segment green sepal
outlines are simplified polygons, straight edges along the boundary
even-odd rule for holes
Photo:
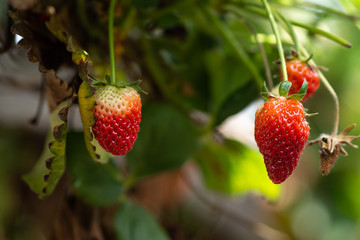
[[[111,85],[111,77],[109,75],[105,75],[105,79],[107,84]]]
[[[304,63],[308,63],[313,57],[313,52],[304,60],[303,61]]]
[[[85,81],[86,81],[90,79],[92,81],[89,81],[90,84],[94,86],[103,86],[107,85],[103,82],[99,81],[91,75],[90,74],[86,75],[89,77],[85,79],[87,80],[82,80]]]
[[[308,109],[304,107],[305,115],[305,117],[310,117],[320,114],[318,112],[312,113],[308,113],[309,109]]]
[[[128,86],[133,88],[140,92],[145,93],[143,94],[147,94],[147,92],[146,92],[139,86],[142,81],[142,79],[141,81],[140,79],[136,81],[131,83],[126,84],[125,86]]]
[[[266,101],[270,100],[268,99],[274,95],[268,90],[268,89],[265,82],[264,83],[261,90],[260,94]]]
[[[305,117],[310,117],[320,114],[317,112],[313,113],[305,113]]]
[[[288,97],[289,99],[291,98],[299,101],[306,95],[307,91],[307,85],[308,85],[306,80],[305,79],[302,85],[297,94],[293,94]]]
[[[111,82],[111,79],[109,75],[106,75],[105,78],[106,82],[100,81],[99,81],[89,74],[88,75],[88,76],[91,80],[91,85],[98,86],[102,86],[111,85],[116,87],[119,88],[131,87],[142,93],[147,94],[147,92],[146,92],[139,86],[142,81],[140,79],[134,82],[129,83],[121,82],[116,82],[115,84]]]
[[[287,97],[288,95],[288,93],[292,85],[293,84],[289,81],[282,81],[280,84],[279,88],[279,92],[280,96]]]

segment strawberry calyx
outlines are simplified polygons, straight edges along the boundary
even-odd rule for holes
[[[306,80],[304,80],[302,85],[298,92],[295,94],[293,94],[287,97],[290,99],[291,98],[299,101],[304,98],[307,92],[307,88],[308,84]],[[291,82],[289,82],[290,84],[290,88],[291,86]],[[282,83],[284,83],[283,81]]]
[[[266,83],[264,83],[264,84],[260,93],[260,94],[266,101],[270,98],[282,96],[288,99],[294,99],[299,101],[306,95],[307,91],[307,85],[308,85],[306,80],[305,79],[301,87],[297,93],[295,94],[288,95],[290,89],[292,85],[293,84],[289,81],[282,81],[279,86],[279,96],[275,95],[274,93],[270,92],[266,86]]]
[[[104,81],[100,81],[95,78],[89,74],[88,75],[91,80],[91,85],[96,86],[105,86],[109,85],[114,86],[118,88],[122,88],[131,87],[142,93],[147,94],[147,92],[146,92],[139,86],[142,81],[140,79],[134,82],[127,83],[123,82],[117,82],[113,83],[111,80],[111,78],[109,75],[105,75],[105,83]]]
[[[313,53],[312,53],[307,57],[306,58],[301,56],[293,49],[291,49],[291,55],[285,57],[286,61],[287,62],[291,61],[295,61],[297,60],[301,62],[306,64],[308,67],[314,71],[317,71],[318,69],[323,70],[327,70],[326,68],[322,67],[316,67],[308,62],[313,58]],[[275,64],[280,64],[280,60],[278,59],[279,60],[274,61]]]

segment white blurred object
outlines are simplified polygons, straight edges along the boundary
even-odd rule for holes
[[[257,109],[264,101],[260,99],[253,102],[240,112],[228,118],[220,125],[219,130],[221,134],[228,138],[234,139],[252,148],[256,149],[257,147],[254,137],[254,129],[255,113]]]

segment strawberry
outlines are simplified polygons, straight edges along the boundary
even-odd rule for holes
[[[305,101],[313,95],[315,91],[319,88],[320,82],[318,74],[312,66],[305,62],[298,60],[294,59],[296,60],[288,60],[286,63],[286,67],[287,71],[288,79],[292,84],[292,85],[289,91],[289,94],[294,94],[298,92],[302,85],[304,81],[305,80],[306,80],[308,84],[307,88],[307,92],[303,99],[300,101],[303,102]],[[281,81],[283,81],[282,72],[281,70]]]
[[[118,87],[110,85],[106,85],[97,88],[97,90],[93,96],[97,104],[93,107],[92,111],[95,117],[95,122],[92,128],[95,138],[105,150],[115,155],[123,155],[131,150],[139,132],[139,126],[141,119],[141,109],[142,105],[140,96],[134,88],[128,86],[124,87]]]
[[[288,99],[282,95],[278,97],[272,97],[258,108],[255,117],[255,139],[260,151],[264,157],[266,168],[270,179],[276,184],[282,183],[284,181],[290,176],[298,164],[301,155],[309,135],[309,126],[305,118],[305,112],[301,103],[297,100],[290,98]]]

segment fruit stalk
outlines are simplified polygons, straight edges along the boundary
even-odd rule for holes
[[[333,97],[335,104],[335,118],[334,125],[332,133],[333,138],[334,137],[337,135],[339,123],[340,110],[339,107],[340,106],[338,97],[335,91],[329,82],[319,69],[318,71],[318,74],[320,78],[321,81],[327,89],[332,97]],[[310,56],[309,55],[305,48],[302,47],[301,49],[302,53],[306,56]],[[316,66],[316,65],[313,60],[308,61],[314,66]]]
[[[283,49],[279,31],[273,15],[270,8],[269,4],[268,4],[267,0],[262,0],[264,6],[267,13],[268,17],[269,20],[275,36],[278,50],[281,63],[282,72],[284,77],[283,76],[283,81],[288,81],[286,66],[286,63]]]
[[[116,83],[115,74],[115,65],[114,46],[113,25],[114,19],[114,11],[116,3],[116,0],[111,0],[110,3],[108,16],[109,16],[108,26],[108,30],[109,48],[110,60],[111,76],[111,80],[112,84],[115,84]]]
[[[339,111],[339,100],[337,95],[335,91],[327,80],[325,76],[323,75],[321,71],[318,71],[319,76],[321,81],[325,87],[326,87],[333,98],[335,103],[335,118],[334,125],[333,129],[332,136],[336,136],[338,131],[339,119],[340,112]]]

